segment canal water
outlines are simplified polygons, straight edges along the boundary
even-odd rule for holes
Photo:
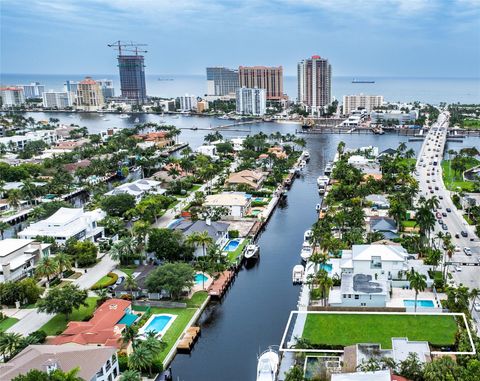
[[[326,134],[304,136],[311,159],[302,177],[296,179],[284,204],[279,205],[259,238],[261,252],[259,261],[254,267],[241,270],[232,286],[221,302],[211,304],[198,320],[203,332],[191,355],[177,355],[172,364],[174,381],[244,381],[255,380],[257,355],[271,345],[279,345],[290,311],[295,309],[299,293],[299,286],[292,286],[291,272],[294,265],[300,263],[300,251],[304,233],[316,219],[315,205],[320,202],[315,179],[322,173],[327,161],[332,160],[339,142],[343,140],[348,148],[358,148],[364,146],[377,146],[381,150],[397,147],[400,142],[405,142],[417,152],[422,142],[409,142],[407,137],[387,134],[383,135]],[[37,119],[56,117],[66,124],[74,123],[88,127],[91,132],[97,133],[109,127],[127,128],[133,126],[135,117],[121,119],[114,115],[108,115],[109,122],[94,114],[75,114],[71,116],[60,114],[30,114]],[[298,125],[270,123],[256,124],[236,127],[248,131],[220,131],[226,137],[243,136],[261,131],[268,134],[278,131],[282,133],[294,133]],[[211,126],[226,124],[230,121],[204,117],[185,117],[173,118],[165,115],[164,121],[180,128],[207,128]],[[183,130],[179,140],[190,143],[192,150],[202,144],[204,136],[210,131],[198,130]],[[140,122],[163,120],[157,115],[140,115]],[[478,138],[465,145],[478,144]]]

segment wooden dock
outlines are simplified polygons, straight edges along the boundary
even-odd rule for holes
[[[234,271],[228,270],[222,272],[217,279],[215,279],[208,289],[209,296],[217,298],[221,298],[227,289],[233,279],[235,275]]]
[[[200,327],[195,326],[191,326],[183,333],[177,346],[177,350],[180,352],[190,352],[198,338],[201,332],[201,331]]]

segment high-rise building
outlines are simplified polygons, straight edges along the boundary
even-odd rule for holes
[[[247,115],[263,116],[266,111],[266,90],[257,88],[249,88],[243,87],[238,89],[236,93],[236,111],[238,114]]]
[[[62,92],[51,91],[47,91],[42,93],[43,103],[44,108],[63,109],[72,105],[73,103],[72,97],[72,93],[66,91]]]
[[[121,55],[118,56],[118,63],[120,79],[121,96],[126,99],[129,103],[136,104],[143,104],[147,101],[144,64],[144,56],[140,55]]]
[[[76,96],[77,91],[79,82],[78,81],[74,81],[68,80],[64,83],[64,90],[67,92],[72,93]]]
[[[24,91],[23,87],[15,87],[6,87],[0,88],[0,94],[3,106],[11,107],[12,106],[17,106],[21,105],[25,103],[25,98]]]
[[[106,79],[102,79],[100,80],[96,80],[100,87],[101,88],[104,99],[111,98],[115,96],[114,89],[113,80]]]
[[[104,106],[104,100],[102,92],[97,82],[90,77],[87,77],[78,84],[77,97],[77,107],[86,111],[96,111],[100,109]]]
[[[233,95],[239,87],[239,79],[238,72],[239,71],[223,67],[206,67],[207,81],[207,95],[222,96]]]
[[[23,87],[24,91],[25,98],[28,99],[36,98],[40,98],[42,97],[42,93],[45,91],[45,87],[38,82],[33,82],[28,85],[19,85],[19,87]]]
[[[319,114],[323,111],[325,107],[331,103],[331,66],[327,59],[315,55],[308,59],[305,59],[298,63],[297,69],[298,77],[298,102],[304,105],[311,114]]]
[[[239,66],[239,73],[240,87],[266,89],[266,100],[281,100],[283,97],[283,70],[282,66],[276,67],[255,66],[249,67]]]
[[[185,96],[181,96],[179,97],[180,111],[185,112],[198,109],[197,108],[197,97],[186,94]]]
[[[375,107],[379,107],[383,104],[384,100],[383,96],[379,95],[368,95],[361,94],[357,95],[351,95],[343,96],[343,114],[347,115],[356,110],[361,109],[368,111],[372,111]]]

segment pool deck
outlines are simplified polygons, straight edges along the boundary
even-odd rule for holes
[[[405,308],[404,300],[415,300],[415,291],[411,289],[392,288],[392,295],[391,299],[387,303],[387,307],[400,307]],[[420,307],[424,311],[430,310],[431,311],[435,311],[435,309],[441,308],[440,300],[447,298],[445,294],[437,294],[437,299],[433,292],[429,291],[423,291],[418,294],[417,300],[428,300],[433,301],[434,307],[426,307],[416,306],[418,311]],[[406,307],[412,309],[415,307],[411,306],[412,307]]]

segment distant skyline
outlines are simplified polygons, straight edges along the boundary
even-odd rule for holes
[[[206,66],[224,66],[233,68],[243,65],[284,66],[284,75],[295,75],[298,61],[316,54],[329,59],[334,76],[472,77],[480,77],[480,0],[395,0],[373,1],[324,0],[244,0],[240,2],[197,0],[156,1],[100,0],[31,0],[27,2],[12,0],[2,0],[0,12],[1,38],[0,73],[70,74],[87,73],[91,75],[117,73],[116,53],[106,45],[117,40],[131,40],[148,44],[145,61],[147,74],[205,74]]]

